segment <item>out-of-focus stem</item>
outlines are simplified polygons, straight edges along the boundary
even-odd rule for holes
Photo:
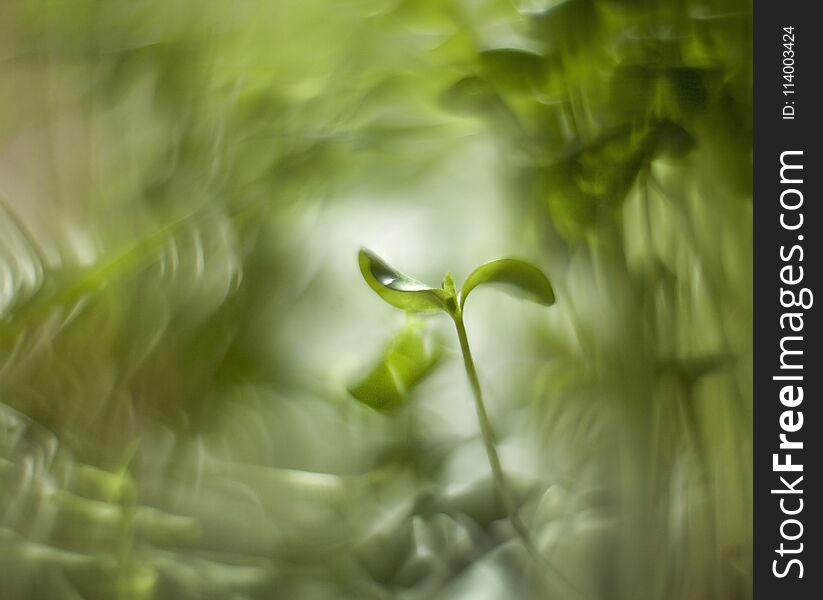
[[[562,584],[576,595],[579,593],[570,582],[555,569],[549,565],[536,546],[529,530],[520,517],[516,500],[512,491],[507,482],[495,443],[495,434],[484,403],[478,376],[471,352],[462,316],[462,312],[459,308],[452,316],[455,323],[463,357],[465,369],[471,386],[482,439],[492,474],[496,490],[513,527],[525,548],[538,567],[539,574],[548,580],[545,567],[549,567],[554,573]]]

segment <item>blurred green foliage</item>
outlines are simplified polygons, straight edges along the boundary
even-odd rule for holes
[[[413,323],[398,333],[385,350],[382,357],[366,376],[348,389],[351,395],[361,402],[378,410],[389,410],[398,408],[408,399],[414,387],[435,368],[442,355],[442,348],[437,344],[427,348],[427,339],[420,325]]]
[[[546,558],[581,598],[612,600],[746,599],[751,597],[751,4],[740,0],[314,0],[120,3],[101,0],[13,0],[0,4],[0,588],[5,599],[490,598],[540,598],[544,592],[494,492],[457,356],[444,351],[438,369],[410,375],[404,386],[417,400],[385,415],[355,401],[347,389],[400,324],[360,281],[353,255],[366,244],[431,281],[449,267],[460,273],[502,253],[529,257],[550,275],[558,303],[553,308],[499,305],[493,295],[473,299],[469,325],[503,459],[523,519]],[[369,405],[393,404],[401,390],[383,381],[354,393]],[[417,333],[437,337],[440,325],[426,323]],[[413,353],[431,346],[415,333]]]

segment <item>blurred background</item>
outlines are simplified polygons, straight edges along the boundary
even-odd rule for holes
[[[245,0],[240,2],[60,0],[10,0],[0,4],[0,595],[5,600],[383,599],[744,600],[751,597],[751,13],[746,0]],[[467,306],[467,326],[508,481],[545,564],[539,566],[524,549],[494,491],[454,331],[446,317],[408,317],[381,301],[362,281],[355,255],[365,245],[411,276],[434,285],[450,270],[459,283],[477,264],[513,255],[540,265],[555,285],[557,304],[549,309],[483,290]],[[421,367],[405,385],[367,386],[366,403],[348,392],[393,355],[402,336],[419,341]]]

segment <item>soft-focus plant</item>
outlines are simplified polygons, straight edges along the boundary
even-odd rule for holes
[[[141,3],[138,11],[121,2],[0,2],[0,591],[3,600],[55,599],[202,600],[284,598],[319,600],[533,598],[534,581],[522,576],[519,538],[498,535],[506,515],[491,476],[476,480],[474,445],[463,445],[445,387],[430,387],[426,427],[379,414],[404,407],[444,354],[415,319],[390,341],[377,366],[348,390],[362,403],[342,402],[339,375],[361,333],[358,295],[341,298],[358,238],[380,243],[401,220],[407,238],[393,242],[439,252],[438,235],[470,205],[473,218],[449,256],[459,266],[478,241],[533,256],[574,299],[551,310],[552,326],[518,334],[518,357],[482,360],[511,400],[493,423],[501,438],[524,458],[504,473],[540,554],[591,600],[745,600],[751,597],[751,3],[743,0],[530,0],[350,2],[340,12],[317,0]],[[411,477],[394,457],[409,443],[415,452]],[[440,310],[440,292],[417,294]]]
[[[526,526],[520,518],[515,498],[507,482],[504,470],[495,445],[495,433],[485,405],[477,371],[470,349],[463,314],[465,303],[470,293],[481,285],[496,284],[516,296],[547,306],[554,304],[556,298],[550,281],[538,267],[519,259],[505,258],[486,263],[476,268],[468,277],[459,292],[450,273],[445,274],[441,288],[435,288],[411,278],[393,268],[369,250],[361,248],[358,258],[361,273],[367,284],[385,301],[395,307],[412,313],[431,313],[444,312],[452,318],[458,336],[466,372],[472,391],[482,439],[497,492],[513,527],[531,556],[540,562],[540,555]],[[420,372],[427,367],[425,363],[417,369],[407,368],[407,371]],[[361,386],[355,396],[359,399],[364,397]],[[379,368],[392,366],[384,362]]]

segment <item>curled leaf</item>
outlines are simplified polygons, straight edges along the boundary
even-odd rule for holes
[[[365,377],[349,388],[349,392],[360,402],[380,411],[389,410],[399,407],[408,399],[410,391],[426,377],[437,366],[442,354],[442,349],[439,344],[428,343],[425,335],[419,326],[410,326],[399,333],[388,346],[379,362],[373,367]]]
[[[360,270],[366,282],[383,300],[396,307],[407,311],[418,312],[427,312],[443,310],[448,311],[447,303],[449,296],[445,290],[428,286],[397,271],[372,252],[364,248],[359,251],[358,259]]]
[[[475,287],[485,284],[503,284],[506,290],[516,296],[521,297],[536,303],[548,306],[555,302],[554,291],[547,277],[538,267],[518,259],[505,258],[489,262],[480,266],[471,273],[465,282],[461,291],[459,303],[462,308],[468,295]]]

